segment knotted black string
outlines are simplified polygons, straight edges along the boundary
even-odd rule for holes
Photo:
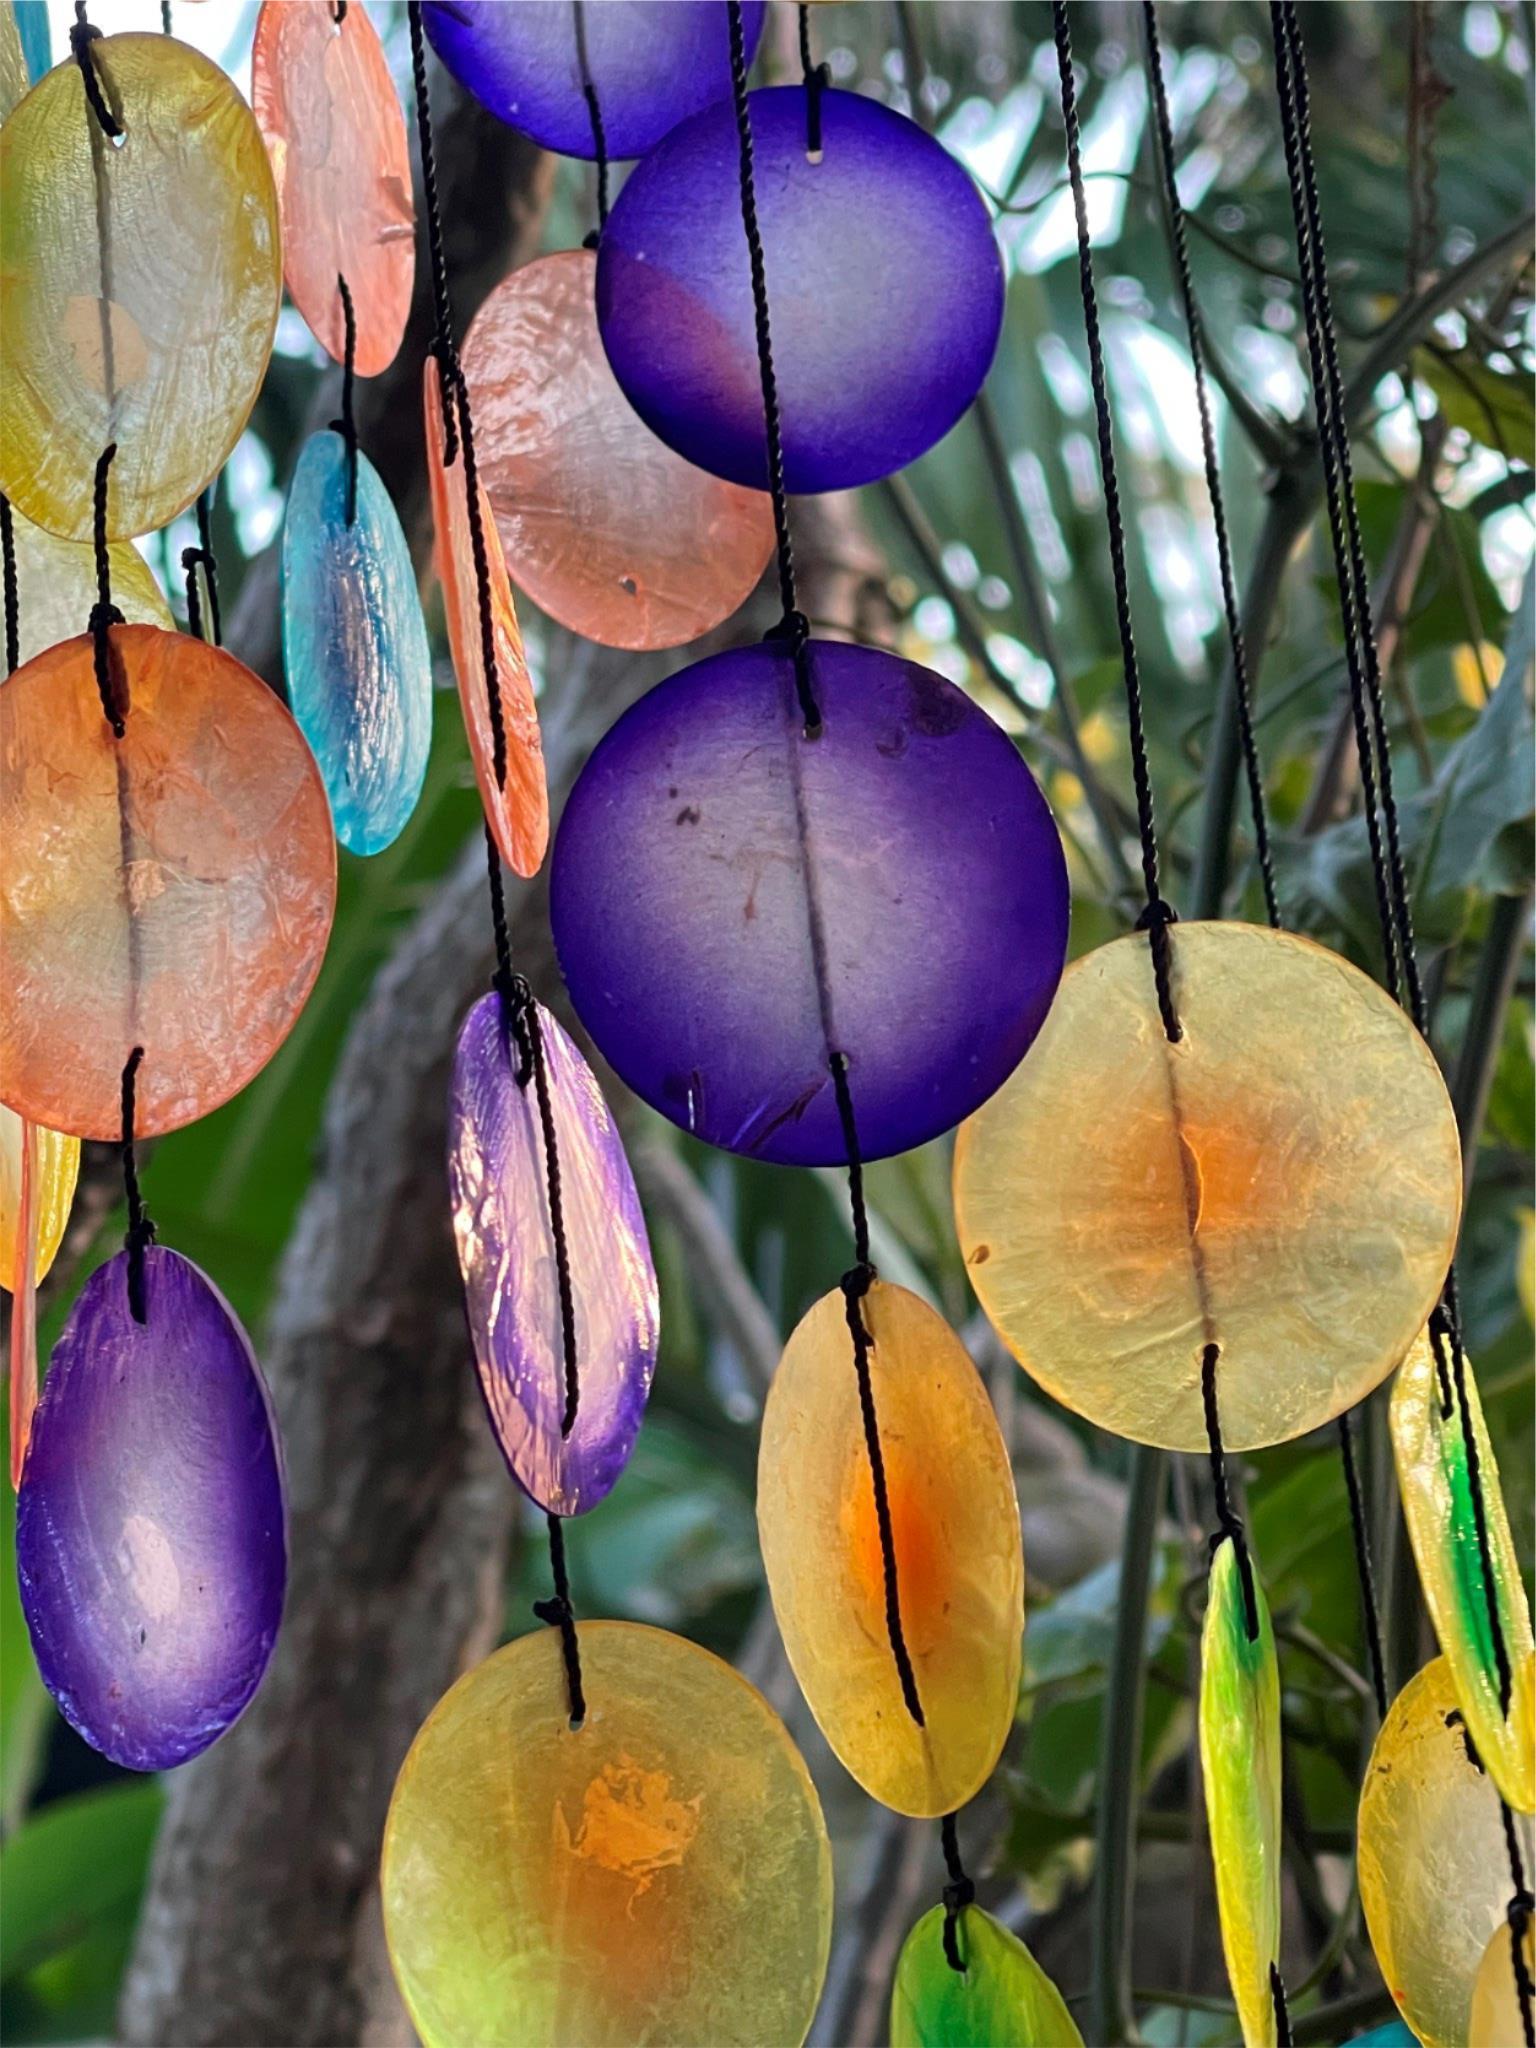
[[[116,738],[122,740],[126,730],[127,691],[119,686],[110,639],[110,626],[124,624],[124,616],[112,601],[109,545],[107,537],[107,508],[109,472],[117,450],[115,441],[104,450],[95,468],[93,499],[93,541],[97,597],[89,616],[88,627],[93,643],[94,673],[103,712]]]
[[[809,5],[800,0],[797,8],[799,50],[806,101],[806,148],[808,161],[819,164],[823,155],[822,96],[830,84],[830,69],[826,63],[817,64],[812,54]]]
[[[454,398],[457,362],[447,278],[426,65],[426,46],[419,0],[408,0],[407,13],[411,47],[413,82],[429,253],[429,265],[434,301],[434,336],[432,351],[439,364],[440,397],[445,440],[444,459],[450,466],[456,458],[458,445],[457,407]]]
[[[599,98],[591,71],[587,38],[586,0],[572,0],[576,51],[582,92],[589,114],[594,149],[598,226],[584,238],[584,247],[595,249],[606,226],[609,212],[609,165],[605,127]]]
[[[71,50],[80,71],[87,100],[101,132],[112,141],[120,138],[124,132],[122,124],[108,103],[94,61],[90,45],[102,33],[87,20],[86,0],[76,0],[76,19],[70,30]]]
[[[533,1082],[544,1150],[550,1229],[555,1255],[565,1394],[561,1425],[562,1438],[569,1438],[577,1417],[580,1394],[573,1275],[563,1207],[562,1184],[553,1107],[538,1008],[526,977],[514,975],[509,986],[501,991],[513,1037],[520,1051],[516,1079],[521,1089]]]
[[[9,676],[20,664],[19,641],[19,590],[12,507],[8,497],[0,492],[0,564],[3,568],[4,637],[6,671]]]
[[[941,1823],[941,1844],[948,1877],[941,1896],[945,1914],[942,1938],[946,1960],[953,1971],[963,1974],[967,1967],[959,1946],[959,1925],[962,1913],[975,1899],[975,1885],[965,1870],[959,1851],[955,1813],[943,1817]]]
[[[1224,1541],[1231,1541],[1237,1558],[1244,1606],[1245,1631],[1249,1642],[1257,1642],[1260,1637],[1256,1589],[1244,1525],[1233,1504],[1227,1479],[1216,1383],[1220,1349],[1213,1341],[1205,1346],[1202,1358],[1201,1387],[1217,1528],[1210,1540],[1212,1556]]]
[[[356,518],[358,463],[358,436],[355,418],[355,363],[357,331],[353,298],[344,276],[338,272],[337,283],[343,312],[344,340],[341,416],[331,422],[332,429],[341,434],[345,442],[347,463],[346,524],[353,527]]]
[[[568,1697],[570,1727],[575,1730],[583,1726],[586,1710],[578,1642],[567,1569],[562,1521],[558,1515],[546,1512],[546,1521],[554,1589],[553,1598],[534,1602],[533,1611],[538,1619],[558,1629],[560,1634]]]
[[[135,1152],[136,1080],[145,1053],[142,1046],[134,1046],[123,1069],[121,1080],[121,1158],[128,1218],[125,1245],[127,1256],[127,1292],[132,1318],[142,1326],[147,1320],[145,1269],[145,1252],[157,1234],[142,1197]]]

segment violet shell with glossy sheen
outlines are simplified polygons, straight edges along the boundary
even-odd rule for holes
[[[1067,934],[1068,886],[1059,835],[1045,801],[1012,741],[968,696],[937,674],[879,650],[812,640],[809,655],[822,733],[806,739],[788,654],[767,643],[709,658],[670,678],[630,708],[595,750],[571,794],[556,841],[550,890],[553,934],[573,1004],[601,1052],[633,1090],[680,1126],[725,1149],[795,1166],[843,1163],[847,1156],[828,1064],[829,1050],[845,1054],[861,1149],[867,1159],[904,1151],[950,1129],[1010,1075],[1042,1024],[1061,974]]]
[[[728,14],[725,0],[538,0],[538,4],[486,4],[486,0],[437,0],[423,9],[427,35],[444,66],[492,115],[557,153],[591,160],[597,157],[591,111],[586,99],[577,24],[585,31],[587,70],[599,103],[607,155],[620,160],[642,156],[679,122],[731,91]],[[745,0],[742,10],[747,61],[750,65],[762,32],[765,0]]]
[[[65,1717],[86,1741],[122,1767],[146,1772],[175,1766],[207,1749],[243,1711],[260,1684],[278,1631],[286,1576],[285,1500],[280,1451],[268,1396],[248,1339],[218,1290],[194,1265],[173,1251],[151,1246],[145,1253],[147,1322],[136,1323],[129,1308],[126,1253],[115,1256],[87,1280],[55,1350],[39,1401],[18,1496],[16,1541],[21,1600],[41,1675]]]
[[[954,426],[983,385],[1001,330],[1004,290],[1001,260],[985,208],[965,168],[916,124],[869,97],[835,90],[822,95],[823,153],[819,163],[807,159],[805,90],[797,86],[754,90],[749,101],[787,489],[813,494],[872,482],[913,461]],[[766,443],[748,250],[742,227],[738,143],[732,107],[711,107],[670,134],[632,174],[615,203],[598,248],[597,309],[602,339],[617,380],[646,425],[686,459],[733,482],[767,488]]]
[[[658,1347],[658,1288],[640,1203],[618,1129],[590,1068],[561,1026],[541,1005],[538,1012],[556,1135],[563,1217],[573,1282],[579,1397],[573,1428],[564,1438],[565,1360],[542,1128],[535,1085],[518,1086],[516,1040],[508,1040],[499,996],[491,993],[473,1007],[460,1033],[451,1079],[448,1163],[452,1214],[474,1354],[491,1424],[512,1474],[541,1508],[565,1516],[586,1511],[607,1495],[628,1461],[645,1407]]]

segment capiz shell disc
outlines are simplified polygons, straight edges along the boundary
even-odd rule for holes
[[[128,538],[168,524],[217,473],[246,423],[266,369],[280,301],[281,268],[276,197],[261,132],[233,84],[206,56],[168,35],[126,34],[92,40],[90,59],[124,133],[119,145],[105,138],[87,104],[78,64],[60,63],[19,105],[0,131],[0,386],[7,394],[0,420],[0,489],[34,522],[77,541],[91,536],[96,465],[107,445],[116,444],[107,490],[108,538]]]
[[[17,618],[19,661],[21,665],[63,641],[85,632],[98,592],[94,550],[90,543],[62,539],[32,523],[12,508],[13,542],[17,575]],[[112,600],[127,624],[155,625],[174,632],[175,619],[146,561],[130,541],[109,544],[108,563]]]
[[[279,1626],[286,1571],[285,1508],[280,1456],[270,1404],[248,1340],[220,1293],[196,1267],[173,1251],[151,1246],[145,1253],[146,1322],[130,1313],[127,1253],[115,1257],[88,1279],[56,1348],[38,1404],[18,1500],[16,1540],[21,1599],[41,1674],[71,1726],[113,1761],[133,1770],[164,1770],[202,1752],[240,1715],[261,1681]]]
[[[111,1140],[121,1137],[121,1073],[135,1045],[144,1049],[137,1080],[136,1131],[143,1137],[175,1128],[219,1106],[261,1069],[290,1029],[315,982],[336,902],[335,844],[321,779],[297,726],[271,690],[231,656],[194,638],[143,625],[109,629],[110,674],[116,703],[125,706],[121,740],[104,717],[89,635],[60,644],[19,669],[0,689],[0,1070],[4,1100],[31,1120],[77,1136]]]
[[[925,1724],[920,1728],[906,1707],[888,1626],[881,1539],[844,1296],[836,1291],[815,1304],[790,1337],[765,1405],[758,1468],[758,1522],[765,1569],[787,1655],[813,1713],[839,1758],[871,1795],[904,1814],[931,1817],[950,1813],[973,1796],[994,1768],[1016,1711],[1023,1622],[1023,1564],[1017,1503],[1006,1448],[979,1376],[960,1342],[932,1309],[905,1289],[876,1280],[862,1303],[895,1550],[900,1616]]]
[[[944,1950],[945,1907],[936,1905],[909,1932],[898,1958],[892,1994],[891,2048],[957,2048],[957,2044],[977,2044],[977,2048],[1083,2048],[1082,2036],[1058,1990],[1020,1939],[974,1904],[961,1910],[956,1929],[956,1942],[963,1969],[953,1969]]]
[[[379,38],[363,5],[337,9],[334,0],[266,0],[258,15],[252,51],[252,101],[270,156],[281,214],[284,277],[295,305],[334,360],[345,360],[345,321],[337,277],[345,277],[356,319],[355,369],[363,377],[386,369],[398,350],[409,312],[414,272],[414,210],[405,119]]]
[[[586,2048],[708,2043],[714,2048],[799,2048],[813,2017],[827,1963],[831,1916],[831,1859],[819,1803],[805,1766],[773,1710],[743,1678],[698,1646],[652,1628],[606,1621],[577,1628],[587,1715],[571,1729],[558,1631],[540,1630],[502,1649],[459,1681],[430,1714],[401,1768],[385,1829],[382,1881],[385,1932],[397,1980],[424,2048],[507,2048],[510,2043],[580,2043]]]
[[[999,338],[1004,302],[1003,269],[986,210],[965,168],[918,125],[864,94],[834,90],[822,93],[823,150],[815,162],[808,154],[806,92],[798,85],[756,90],[749,97],[759,218],[770,302],[772,355],[781,410],[784,481],[790,492],[820,492],[872,482],[911,462],[952,428],[981,388]],[[739,150],[733,107],[714,105],[668,135],[633,173],[614,204],[597,252],[597,311],[602,338],[617,379],[642,419],[682,456],[732,481],[767,489],[768,463],[749,253],[742,227]]]
[[[1519,1981],[1517,1977],[1515,1944],[1518,1940],[1526,1984],[1536,1980],[1536,1942],[1533,1938],[1533,1919],[1528,1910],[1523,1929],[1517,1934],[1512,1924],[1497,1930],[1490,1940],[1474,1984],[1467,2048],[1517,2048],[1526,2039]]]
[[[1389,1414],[1401,1498],[1424,1596],[1478,1754],[1511,1806],[1527,1814],[1536,1808],[1536,1763],[1529,1728],[1521,1725],[1516,1679],[1536,1648],[1519,1562],[1471,1362],[1463,1359],[1460,1379],[1478,1463],[1496,1611],[1512,1679],[1508,1713],[1502,1704],[1500,1671],[1492,1633],[1467,1446],[1451,1340],[1445,1338],[1443,1380],[1428,1331],[1416,1338],[1394,1381]]]
[[[486,6],[475,0],[430,0],[423,10],[428,37],[445,67],[489,112],[550,150],[589,160],[598,154],[587,84],[597,97],[606,154],[619,160],[643,155],[682,119],[731,91],[728,13],[719,0],[549,0],[542,5]],[[742,10],[747,62],[751,60],[764,25],[764,0],[744,0]]]
[[[347,443],[337,431],[322,431],[307,440],[295,470],[285,514],[281,555],[284,659],[290,704],[324,777],[338,841],[358,855],[371,855],[393,843],[416,808],[431,745],[432,695],[431,655],[409,548],[392,502],[372,463],[357,453],[354,516],[349,520]]]
[[[1418,1673],[1395,1699],[1376,1738],[1362,1790],[1358,1828],[1358,1868],[1362,1903],[1376,1960],[1400,2012],[1424,2048],[1465,2048],[1475,1978],[1494,1932],[1505,1927],[1511,1880],[1497,1787],[1472,1758],[1446,1659],[1438,1658]],[[1513,1822],[1527,1871],[1533,1850],[1531,1822],[1522,1816]]]
[[[34,1125],[31,1132],[36,1182],[33,1192],[34,1222],[34,1284],[45,1279],[62,1240],[73,1200],[80,1164],[80,1140]],[[26,1126],[23,1119],[0,1104],[0,1287],[16,1292],[20,1270],[18,1225],[22,1207],[23,1161]]]
[[[587,1064],[554,1017],[539,1005],[537,1016],[556,1141],[561,1212],[570,1258],[576,1343],[576,1407],[568,1434],[564,1430],[567,1384],[547,1160],[535,1079],[519,1086],[519,1047],[498,993],[478,1001],[459,1035],[451,1081],[448,1166],[453,1221],[477,1366],[493,1428],[513,1474],[541,1507],[563,1516],[583,1512],[605,1496],[628,1461],[657,1359],[658,1288],[639,1200],[618,1129]]]
[[[666,1116],[712,1144],[785,1164],[840,1164],[847,1156],[828,1055],[844,1054],[862,1152],[868,1159],[914,1147],[952,1126],[1003,1082],[1034,1038],[1053,996],[1065,949],[1069,897],[1055,822],[1013,743],[962,691],[932,672],[879,650],[812,640],[807,653],[822,730],[807,738],[790,658],[780,643],[749,646],[696,663],[655,688],[624,715],[593,752],[565,808],[552,868],[551,919],[563,972],[581,1021],[624,1081]]]
[[[1140,933],[1107,944],[1072,965],[1030,1056],[958,1136],[953,1178],[961,1250],[984,1310],[1021,1364],[1055,1397],[1105,1430],[1184,1452],[1206,1448],[1201,1369],[1207,1344],[1218,1346],[1223,1437],[1230,1449],[1285,1442],[1329,1421],[1367,1395],[1400,1360],[1440,1294],[1459,1225],[1462,1169],[1454,1112],[1434,1057],[1395,1003],[1360,971],[1307,939],[1253,925],[1180,922],[1171,935],[1173,993],[1183,1036],[1170,1044],[1159,1015],[1149,944]]]
[[[551,254],[516,271],[488,296],[469,329],[461,361],[471,389],[480,467],[513,578],[536,603],[568,628],[603,644],[639,650],[674,646],[703,635],[735,611],[755,586],[774,544],[772,513],[767,497],[710,475],[675,454],[641,422],[613,377],[598,333],[593,295],[596,257],[584,249]]]

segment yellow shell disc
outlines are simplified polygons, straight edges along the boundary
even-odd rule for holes
[[[33,1285],[39,1284],[48,1273],[63,1237],[77,1183],[80,1159],[80,1140],[34,1125],[36,1186]],[[25,1125],[17,1114],[0,1103],[0,1286],[15,1293],[20,1275],[18,1227],[22,1204],[22,1154]]]
[[[5,119],[29,89],[29,77],[12,0],[0,0],[0,122]]]
[[[789,1661],[821,1730],[845,1766],[873,1797],[904,1814],[930,1818],[951,1812],[975,1795],[996,1764],[1016,1711],[1023,1621],[1023,1563],[1017,1502],[1007,1452],[983,1385],[963,1346],[935,1312],[907,1290],[877,1280],[862,1303],[894,1539],[901,1618],[925,1725],[919,1728],[906,1707],[888,1632],[882,1550],[851,1338],[840,1291],[815,1303],[790,1337],[764,1408],[758,1471],[758,1523],[765,1570]]]
[[[1498,1792],[1491,1778],[1472,1762],[1448,1666],[1442,1657],[1422,1669],[1394,1700],[1373,1747],[1360,1802],[1357,1858],[1361,1898],[1377,1963],[1403,2018],[1425,2048],[1466,2048],[1474,1981],[1494,1931],[1505,1927],[1511,1880]],[[1529,1820],[1516,1820],[1526,1870],[1531,1868],[1532,1834]]]
[[[1235,923],[1191,923],[1171,931],[1175,1004],[1184,1035],[1170,1044],[1160,1021],[1148,941],[1138,933],[1106,945],[1069,968],[1037,1041],[1002,1089],[961,1127],[955,1158],[955,1205],[961,1249],[983,1307],[1017,1359],[1056,1398],[1103,1429],[1184,1452],[1205,1448],[1200,1369],[1207,1344],[1218,1345],[1222,1429],[1230,1449],[1285,1442],[1328,1421],[1369,1393],[1399,1361],[1439,1296],[1461,1213],[1460,1157],[1454,1113],[1434,1058],[1398,1007],[1363,974],[1314,943],[1291,934]]]
[[[1471,1362],[1463,1361],[1463,1381],[1478,1460],[1500,1630],[1510,1662],[1510,1708],[1507,1716],[1501,1703],[1501,1679],[1492,1635],[1465,1441],[1449,1340],[1445,1344],[1445,1378],[1442,1385],[1431,1338],[1421,1332],[1395,1378],[1390,1406],[1390,1425],[1403,1506],[1427,1606],[1479,1756],[1510,1805],[1526,1814],[1536,1809],[1536,1755],[1519,1709],[1530,1688],[1518,1682],[1534,1655],[1531,1616]]]
[[[1507,1925],[1494,1932],[1479,1968],[1473,1990],[1467,2048],[1520,2048],[1525,2036],[1515,1969],[1512,1929]],[[1536,1977],[1536,1944],[1533,1940],[1533,1921],[1527,1918],[1521,1944],[1527,1980]]]
[[[247,421],[267,365],[280,300],[281,272],[275,191],[262,138],[250,110],[222,70],[170,35],[126,34],[93,40],[90,53],[106,101],[124,130],[119,142],[108,140],[89,109],[78,64],[59,64],[22,100],[0,133],[0,489],[32,521],[72,540],[90,537],[97,459],[115,441],[107,499],[107,535],[119,540],[166,525],[221,467]]]
[[[819,1803],[803,1762],[774,1712],[744,1679],[699,1646],[650,1627],[602,1621],[577,1628],[587,1716],[571,1729],[558,1632],[544,1629],[504,1648],[459,1680],[426,1719],[400,1771],[385,1830],[382,1885],[386,1937],[399,1986],[425,2048],[506,2048],[522,2043],[578,2048],[643,2048],[643,2044],[798,2048],[810,2026],[825,1973],[831,1926],[831,1857]]]
[[[64,540],[13,512],[13,530],[17,571],[19,660],[23,664],[62,641],[85,633],[97,593],[94,551],[89,543]],[[112,543],[108,550],[112,600],[128,624],[156,625],[170,632],[176,629],[175,620],[146,561],[130,541]]]

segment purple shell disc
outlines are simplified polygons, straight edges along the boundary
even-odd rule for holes
[[[500,998],[492,993],[474,1005],[460,1033],[451,1080],[448,1164],[453,1218],[475,1359],[492,1427],[514,1477],[543,1509],[563,1516],[584,1512],[606,1496],[628,1461],[644,1410],[658,1347],[658,1288],[639,1199],[617,1127],[592,1072],[565,1031],[541,1005],[538,1012],[557,1143],[562,1209],[573,1284],[579,1397],[572,1429],[562,1436],[566,1391],[556,1259],[551,1227],[543,1135],[535,1084],[517,1085],[517,1042],[506,1035]]]
[[[486,4],[486,0],[430,0],[423,10],[427,35],[444,66],[491,114],[550,150],[591,161],[596,155],[592,115],[585,93],[579,32],[585,41],[586,71],[598,100],[607,155],[620,161],[645,155],[675,125],[731,91],[728,14],[725,0],[537,0],[537,4]],[[743,25],[749,64],[762,32],[766,0],[744,0]]]
[[[797,1166],[842,1163],[847,1156],[828,1064],[829,1049],[845,1054],[862,1154],[875,1159],[914,1147],[955,1125],[1002,1085],[1039,1031],[1061,975],[1067,935],[1068,887],[1060,841],[1048,807],[1012,741],[959,689],[931,671],[879,650],[812,640],[809,653],[822,733],[805,738],[789,655],[767,643],[711,657],[670,678],[630,708],[594,751],[571,794],[555,844],[550,895],[554,938],[573,1003],[599,1049],[629,1086],[676,1124],[725,1149]]]
[[[842,90],[823,93],[823,157],[807,160],[805,89],[789,86],[753,91],[750,106],[787,489],[808,494],[861,485],[902,468],[953,428],[982,386],[1000,335],[1004,298],[1002,265],[986,210],[964,167],[914,123],[871,99]],[[694,464],[740,484],[766,488],[765,428],[733,109],[711,106],[668,136],[633,173],[616,200],[599,245],[596,292],[600,332],[618,382],[651,430]]]
[[[197,1267],[173,1251],[151,1246],[145,1252],[146,1322],[136,1323],[129,1308],[125,1252],[88,1278],[55,1349],[34,1420],[18,1497],[16,1539],[21,1599],[41,1675],[68,1722],[94,1747],[125,1768],[149,1772],[174,1766],[202,1752],[232,1724],[252,1698],[264,1674],[280,1622],[286,1574],[285,1502],[280,1453],[271,1405],[248,1339],[218,1290]]]

